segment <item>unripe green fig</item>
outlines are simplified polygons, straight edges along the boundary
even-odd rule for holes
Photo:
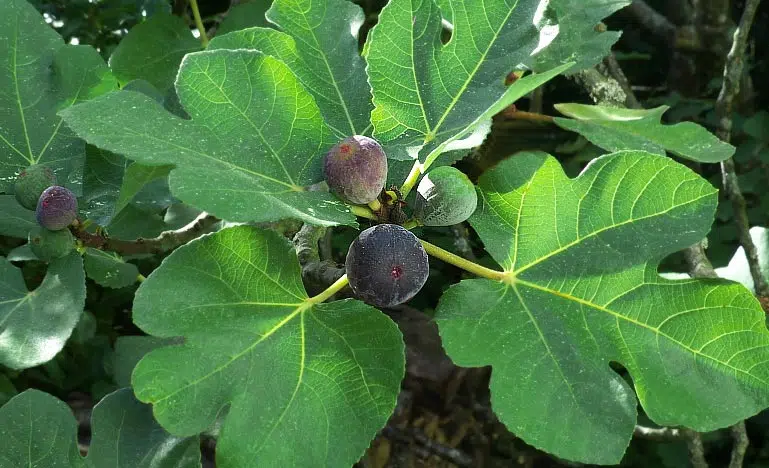
[[[326,181],[330,189],[346,202],[353,204],[367,204],[377,199],[385,185],[388,167],[385,152],[379,143],[375,140],[365,136],[355,135],[344,139],[329,150],[325,158],[324,171]]]
[[[422,178],[417,188],[414,216],[422,224],[428,226],[448,226],[462,222],[469,218],[475,210],[477,205],[477,194],[474,186],[467,176],[456,168],[449,166],[443,166],[432,170]]]
[[[40,227],[36,227],[28,234],[28,241],[32,252],[42,261],[49,262],[57,258],[63,257],[68,254],[74,249],[75,243],[75,239],[71,232],[67,229],[53,231]]]
[[[62,230],[74,222],[77,216],[77,200],[74,194],[69,190],[60,186],[51,186],[43,191],[39,198],[36,208],[36,218],[40,226],[53,231]]]
[[[18,175],[14,184],[14,191],[15,197],[21,206],[30,210],[35,210],[39,197],[45,189],[56,184],[56,176],[50,167],[39,165],[32,165],[24,170]]]
[[[345,266],[349,282],[355,296],[367,303],[382,308],[391,307],[407,301],[417,294],[425,283],[429,275],[428,257],[423,247],[414,234],[399,225],[389,224],[380,224],[364,230],[350,246],[346,259]]]

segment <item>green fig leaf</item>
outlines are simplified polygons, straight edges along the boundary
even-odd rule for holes
[[[115,76],[122,85],[136,79],[144,79],[162,92],[169,90],[172,86],[183,57],[189,53],[201,50],[201,42],[192,35],[192,31],[182,18],[168,13],[159,13],[133,27],[120,42],[110,57],[109,64]]]
[[[266,19],[265,14],[270,7],[271,0],[256,0],[235,5],[230,8],[226,16],[219,25],[216,31],[217,35],[215,39],[232,32],[254,27],[269,27],[270,25]]]
[[[44,363],[53,358],[63,347],[82,314],[85,300],[85,279],[81,256],[74,250],[67,256],[51,261],[42,284],[33,291],[28,291],[20,269],[12,265],[7,259],[0,257],[0,364],[15,369],[24,369]]]
[[[360,7],[346,0],[275,0],[266,17],[283,31],[265,28],[253,28],[214,38],[208,48],[236,49],[240,48],[255,49],[282,60],[294,73],[302,84],[313,96],[327,124],[334,132],[337,140],[353,135],[370,134],[370,114],[373,107],[365,70],[366,65],[358,50],[357,32],[364,21],[364,15]]]
[[[442,298],[435,314],[445,349],[454,362],[462,366],[492,365],[492,407],[509,429],[530,444],[563,458],[587,463],[618,464],[631,437],[636,420],[636,399],[630,386],[609,365],[616,361],[628,370],[645,413],[658,425],[687,426],[699,431],[713,431],[752,416],[769,405],[769,336],[760,304],[743,285],[718,279],[674,281],[661,278],[656,269],[662,257],[700,241],[710,229],[717,202],[717,190],[688,168],[668,158],[638,151],[625,151],[598,157],[576,179],[568,179],[556,159],[543,153],[520,153],[487,172],[479,180],[479,207],[469,221],[504,272],[502,280],[473,279],[452,286]]]
[[[611,53],[611,48],[619,39],[622,33],[615,31],[597,31],[597,25],[604,19],[633,2],[630,0],[551,0],[550,7],[559,27],[558,34],[550,46],[537,55],[533,67],[535,71],[545,71],[566,62],[577,62],[567,73],[572,73],[589,68],[601,62],[603,58]]]
[[[63,39],[44,21],[42,16],[25,0],[5,0],[0,3],[0,94],[0,109],[4,109],[0,131],[0,191],[10,193],[9,184],[21,170],[33,164],[42,164],[50,167],[60,181],[64,181],[83,164],[85,146],[82,140],[77,139],[56,114],[58,110],[115,89],[118,84],[97,51],[89,46],[65,45]]]
[[[82,216],[102,226],[108,225],[117,212],[116,207],[127,166],[130,162],[120,155],[87,144],[83,182],[83,193],[79,200],[79,209]]]
[[[148,352],[161,347],[173,344],[180,344],[182,341],[174,338],[159,338],[151,336],[142,336],[129,335],[118,337],[115,342],[115,348],[113,358],[113,372],[115,383],[121,387],[127,387],[131,386],[131,375],[136,365]]]
[[[157,337],[184,337],[184,344],[153,350],[134,368],[132,381],[138,399],[153,405],[155,418],[170,432],[181,436],[196,434],[210,427],[226,405],[230,407],[217,443],[216,466],[226,468],[253,466],[349,466],[356,462],[392,413],[404,371],[404,345],[398,328],[388,317],[372,307],[354,299],[321,304],[307,298],[293,246],[277,233],[241,225],[199,238],[173,252],[141,285],[134,300],[134,322],[144,331]],[[286,444],[300,436],[302,444]],[[172,285],[174,294],[167,294]]]
[[[306,188],[322,180],[322,159],[332,143],[331,132],[325,124],[311,95],[304,89],[285,64],[274,58],[253,50],[212,50],[187,55],[179,71],[176,87],[182,104],[193,119],[185,120],[170,113],[154,100],[136,92],[120,91],[66,110],[63,115],[75,132],[100,148],[120,153],[145,165],[174,165],[170,178],[171,192],[182,201],[221,218],[237,222],[272,221],[291,217],[319,225],[356,224],[355,218],[343,203],[327,192],[311,191]]]
[[[35,213],[21,206],[16,199],[14,195],[0,195],[0,225],[0,235],[26,239],[30,230],[38,226],[35,217]]]
[[[431,1],[392,0],[381,11],[378,23],[371,31],[365,51],[375,107],[371,117],[374,128],[374,136],[384,144],[389,156],[398,159],[419,158],[427,167],[443,151],[478,146],[487,133],[491,116],[531,90],[571,66],[567,64],[547,79],[541,80],[535,75],[530,79],[518,80],[507,87],[504,78],[514,69],[523,70],[535,52],[547,46],[556,31],[542,12],[548,2],[528,0],[522,1],[484,0],[475,5],[456,0],[441,1],[445,11],[452,11],[452,38],[446,45],[441,45],[442,19],[441,10]]]
[[[715,163],[730,158],[734,153],[736,148],[722,141],[703,127],[691,122],[683,122],[672,125],[662,125],[661,120],[662,116],[670,107],[662,106],[652,109],[627,109],[569,103],[571,104],[555,104],[557,110],[570,118],[554,118],[555,123],[562,128],[581,134],[593,144],[609,151],[632,150],[642,150],[656,154],[664,155],[666,150],[682,158],[705,163]]]
[[[52,468],[198,468],[202,465],[198,437],[181,438],[172,436],[166,432],[154,421],[150,407],[137,401],[129,389],[120,389],[106,396],[94,407],[91,419],[92,436],[87,458],[80,457],[77,441],[77,423],[71,410],[65,403],[51,395],[34,389],[30,389],[14,397],[0,409],[0,436],[6,441],[0,448],[0,465],[6,468],[25,468],[29,467]]]
[[[128,286],[136,282],[139,274],[137,267],[130,263],[126,263],[118,254],[91,248],[87,248],[83,256],[85,271],[88,277],[95,281],[99,285],[111,288],[120,288]]]

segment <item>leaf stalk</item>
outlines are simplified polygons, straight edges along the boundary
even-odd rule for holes
[[[421,239],[420,242],[428,254],[476,275],[485,278],[497,281],[504,281],[508,280],[508,274],[503,271],[494,270],[483,266],[452,253]]]
[[[208,47],[208,42],[209,42],[204,24],[203,23],[198,7],[197,0],[189,0],[193,15],[196,27],[199,30],[201,43],[204,48]]]

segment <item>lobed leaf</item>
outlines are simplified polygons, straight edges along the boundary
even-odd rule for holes
[[[176,75],[183,58],[187,54],[201,50],[201,44],[193,35],[184,19],[169,13],[158,13],[145,21],[134,26],[120,42],[111,55],[109,65],[115,76],[122,85],[137,79],[145,80],[164,93],[173,86]]]
[[[656,154],[665,155],[666,150],[684,158],[699,162],[712,163],[723,161],[734,154],[735,148],[717,137],[701,126],[691,122],[683,122],[672,125],[663,125],[660,119],[669,106],[662,106],[652,109],[625,109],[594,105],[572,104],[555,104],[557,110],[570,118],[554,118],[555,123],[562,128],[581,134],[592,143],[609,151],[630,150],[642,150]]]
[[[190,435],[208,429],[225,407],[229,406],[217,447],[217,467],[268,466],[348,466],[357,461],[377,431],[381,429],[393,411],[404,370],[403,341],[396,325],[378,310],[354,300],[317,304],[309,300],[302,284],[299,264],[292,246],[276,233],[239,225],[199,239],[176,250],[139,286],[134,303],[134,322],[146,332],[159,337],[184,337],[184,344],[151,351],[135,367],[132,380],[138,399],[153,404],[155,417],[167,430],[178,435]],[[285,443],[301,439],[301,445]]]
[[[639,151],[625,151],[597,158],[575,179],[569,179],[555,159],[542,153],[520,153],[483,175],[479,183],[480,205],[470,221],[492,256],[505,270],[504,280],[474,279],[452,286],[439,303],[436,317],[447,353],[460,366],[492,365],[492,405],[503,422],[525,441],[558,456],[587,463],[618,464],[632,434],[636,418],[636,402],[631,388],[608,364],[618,362],[629,371],[639,399],[649,417],[660,425],[687,426],[699,431],[709,431],[736,423],[769,406],[769,337],[762,309],[751,293],[739,284],[721,280],[668,281],[657,274],[657,264],[662,257],[699,241],[707,234],[715,211],[718,191],[689,169],[665,157]]]
[[[87,458],[82,458],[79,453],[78,444],[77,423],[72,412],[66,404],[53,396],[38,390],[30,389],[14,397],[0,409],[0,435],[5,442],[0,448],[0,465],[6,468],[38,467],[53,468],[102,468],[106,467],[125,468],[196,468],[201,466],[201,457],[198,437],[180,438],[172,436],[159,427],[152,417],[150,407],[137,401],[129,389],[122,389],[108,395],[94,407],[91,419],[92,437]]]
[[[285,64],[274,58],[253,50],[211,50],[187,55],[179,71],[176,86],[181,103],[192,118],[185,120],[173,115],[152,99],[136,92],[120,91],[66,110],[62,113],[71,128],[95,146],[122,154],[148,166],[174,165],[170,178],[171,191],[181,200],[221,218],[239,222],[276,220],[291,217],[318,225],[355,224],[355,218],[344,204],[328,193],[307,190],[307,186],[322,181],[321,161],[331,142],[331,132],[325,124],[311,95],[304,89]]]
[[[65,46],[63,39],[47,24],[36,10],[24,0],[4,0],[0,5],[0,95],[0,109],[4,110],[2,126],[0,130],[0,191],[10,192],[10,183],[21,170],[32,164],[43,164],[52,168],[60,181],[65,181],[71,172],[77,172],[83,162],[85,146],[62,122],[56,114],[58,110],[115,89],[116,81],[97,52],[89,46]]]
[[[0,256],[0,364],[15,369],[23,369],[36,366],[52,359],[63,347],[82,314],[85,300],[85,281],[81,256],[74,250],[69,255],[50,262],[43,282],[34,291],[28,291],[20,270],[4,258]]]
[[[572,73],[589,68],[601,62],[607,55],[611,54],[611,48],[619,39],[622,33],[615,31],[599,31],[598,26],[601,21],[621,9],[631,4],[631,0],[552,0],[550,4],[551,12],[559,26],[558,35],[548,47],[537,55],[533,67],[535,71],[543,71],[551,69],[566,62],[577,62],[568,72]]]
[[[374,136],[387,144],[389,156],[401,159],[415,158],[421,153],[420,159],[431,162],[443,149],[441,145],[472,133],[478,125],[478,119],[496,105],[500,110],[512,102],[511,97],[517,88],[523,88],[525,84],[513,83],[509,88],[505,86],[505,76],[514,69],[523,69],[521,65],[531,62],[531,56],[548,44],[557,32],[542,13],[547,6],[547,1],[523,0],[484,0],[472,5],[456,0],[441,1],[443,12],[451,11],[452,37],[447,44],[441,45],[442,11],[430,0],[392,0],[381,12],[378,23],[371,31],[366,50],[369,79],[372,87],[375,107],[371,117],[374,128]],[[506,93],[510,93],[501,106],[500,101]]]

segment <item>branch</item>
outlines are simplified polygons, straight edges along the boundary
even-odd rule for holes
[[[725,142],[730,142],[732,123],[731,117],[733,104],[738,92],[744,66],[744,57],[749,34],[760,0],[748,0],[737,28],[734,34],[732,46],[727,56],[723,76],[723,82],[715,107],[718,123],[717,135]],[[760,297],[769,297],[769,285],[760,268],[757,249],[749,233],[749,220],[746,209],[746,202],[740,188],[733,158],[721,162],[722,180],[725,191],[732,204],[740,242],[745,250],[750,270],[755,286],[755,292]]]
[[[611,74],[605,65],[600,64],[595,67],[578,72],[573,75],[573,79],[586,90],[597,104],[619,107],[633,107],[638,104],[630,89],[624,89],[621,83],[615,78]]]
[[[696,278],[717,278],[718,276],[713,267],[704,250],[703,240],[684,250],[685,259],[689,267],[689,275]]]
[[[76,238],[82,241],[85,246],[115,252],[122,255],[159,254],[172,250],[206,233],[220,219],[203,212],[193,221],[177,230],[166,231],[154,238],[145,239],[141,238],[130,241],[110,238],[100,233],[91,233],[84,230],[77,230],[73,232]]]
[[[749,443],[744,421],[738,423],[731,427],[731,431],[734,441],[729,468],[742,468],[744,459]]]
[[[654,35],[667,42],[672,41],[676,33],[676,27],[667,17],[653,9],[643,0],[634,0],[632,4],[628,5],[625,9],[626,12],[634,16],[639,24],[650,31]]]
[[[319,240],[326,234],[326,228],[315,226],[308,224],[304,224],[300,230],[295,235],[293,240],[297,257],[302,268],[302,276],[308,288],[318,292],[324,290],[327,286],[332,284],[345,274],[345,268],[337,266],[334,262],[327,260],[321,260],[319,253]]]
[[[700,433],[689,429],[681,429],[687,440],[687,444],[689,451],[690,458],[693,468],[708,468],[708,464],[704,455],[704,448]]]

